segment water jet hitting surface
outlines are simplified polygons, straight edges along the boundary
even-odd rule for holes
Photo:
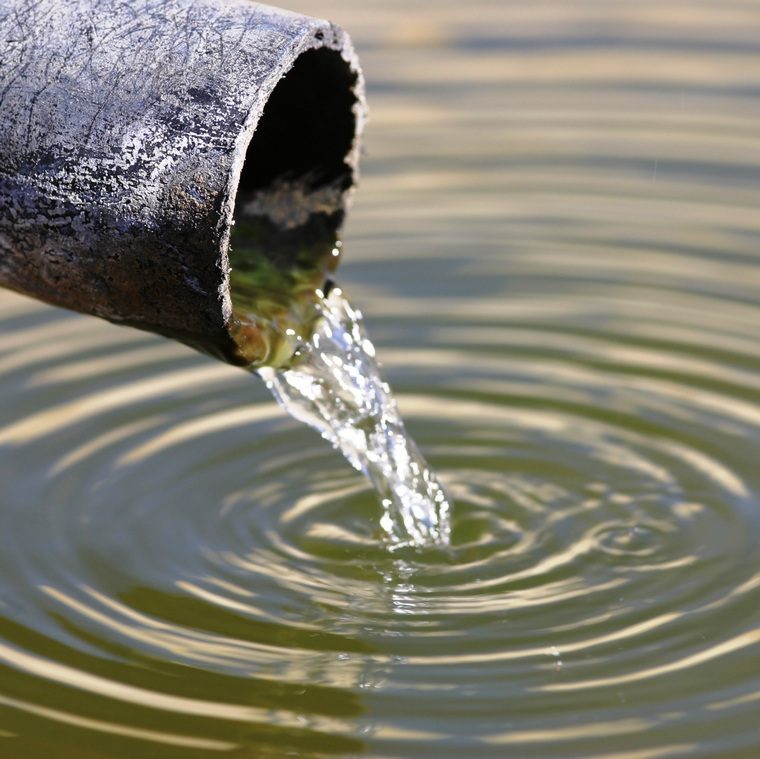
[[[297,419],[315,428],[342,453],[355,469],[363,472],[374,486],[381,500],[385,512],[380,522],[394,544],[417,546],[448,543],[450,528],[448,523],[450,507],[443,490],[401,420],[389,386],[381,379],[373,347],[364,330],[361,313],[346,300],[340,288],[333,287],[327,296],[320,296],[319,317],[310,335],[300,340],[292,367],[278,370],[271,367],[262,367],[259,372],[281,406]]]

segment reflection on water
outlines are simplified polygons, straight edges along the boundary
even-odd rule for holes
[[[339,274],[366,315],[404,418],[456,502],[450,547],[388,552],[376,533],[381,508],[358,474],[281,413],[247,375],[162,340],[0,294],[0,756],[18,757],[400,757],[756,757],[760,752],[757,723],[760,648],[760,343],[760,100],[759,10],[753,3],[489,3],[303,2],[297,8],[330,16],[353,31],[367,73],[372,111],[363,181],[346,229],[347,258]]]

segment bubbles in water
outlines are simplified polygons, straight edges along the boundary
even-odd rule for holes
[[[446,544],[449,538],[449,503],[441,486],[403,424],[389,386],[381,378],[373,347],[364,330],[361,313],[348,302],[339,288],[334,287],[318,306],[321,316],[309,339],[300,339],[295,365],[285,371],[263,366],[257,370],[282,407],[295,418],[315,428],[343,454],[353,467],[365,474],[379,494],[385,512],[380,523],[395,545]]]

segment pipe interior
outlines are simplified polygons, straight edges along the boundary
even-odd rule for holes
[[[355,114],[357,75],[337,51],[324,48],[304,52],[276,86],[265,107],[247,151],[238,189],[230,246],[230,293],[234,316],[233,337],[246,364],[282,365],[293,357],[295,347],[289,335],[306,333],[317,315],[313,302],[339,261],[336,237],[344,215],[344,194],[353,182],[353,169],[347,161],[355,139],[356,123]]]
[[[356,99],[354,92],[357,76],[337,51],[321,48],[307,51],[300,55],[289,72],[278,83],[267,103],[247,152],[238,190],[238,198],[243,202],[279,180],[301,180],[311,189],[337,182],[343,191],[351,185],[351,168],[344,162],[352,146],[356,127],[353,109]]]

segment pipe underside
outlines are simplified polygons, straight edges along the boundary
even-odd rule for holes
[[[0,0],[0,284],[44,301],[172,337],[232,363],[248,364],[253,357],[238,344],[230,290],[230,236],[234,216],[244,216],[262,232],[262,251],[277,266],[293,265],[288,249],[317,227],[328,237],[337,234],[357,172],[358,138],[365,117],[362,77],[348,36],[331,23],[244,1],[186,0]]]

